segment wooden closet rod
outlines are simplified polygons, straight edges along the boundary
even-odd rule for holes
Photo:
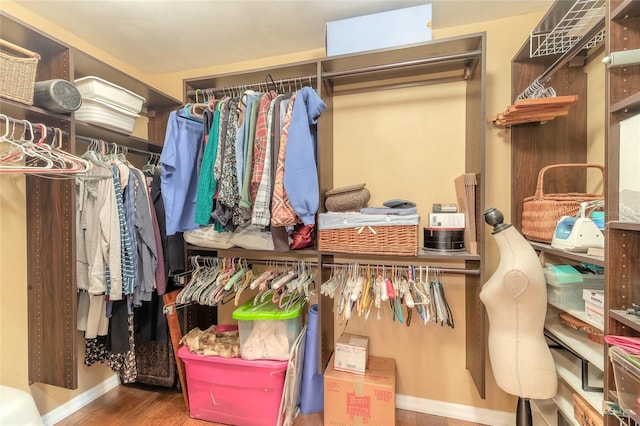
[[[310,266],[317,266],[317,261],[295,260],[287,260],[283,261],[271,260],[264,260],[260,259],[252,260],[243,258],[246,262],[250,264],[271,265],[280,263],[284,264],[302,262]],[[438,267],[428,266],[431,268],[445,274],[479,275],[481,271],[478,269],[452,268],[442,267]],[[337,263],[322,263],[322,267],[326,269],[335,268],[344,268],[354,263],[358,263],[362,266],[369,264],[383,266],[392,266],[391,264],[385,264],[384,262],[362,263],[357,262]],[[188,257],[190,262],[193,257],[199,257],[198,260],[215,259],[220,259],[219,257],[211,256],[201,256],[193,255]],[[394,264],[393,266],[403,267],[407,267],[407,264]]]
[[[443,274],[451,274],[474,275],[479,275],[481,270],[477,269],[451,268],[428,266],[435,271],[436,270]],[[323,268],[332,268],[336,267],[340,268],[349,266],[349,264],[341,263],[323,263]],[[394,266],[402,268],[406,268],[409,266],[405,264],[384,264],[384,262],[379,262],[374,264],[380,266]],[[361,263],[360,266],[364,266],[368,264]],[[371,266],[374,266],[372,263]]]
[[[324,72],[321,74],[322,78],[334,78],[347,77],[360,74],[380,72],[403,68],[414,67],[432,64],[458,61],[477,58],[481,56],[482,52],[481,50],[475,50],[473,51],[456,54],[445,55],[434,57],[410,61],[388,64],[366,67],[344,70],[340,71]]]
[[[187,92],[187,96],[192,97],[196,97],[196,92],[201,93],[204,97],[208,93],[219,93],[232,92],[240,90],[253,89],[264,89],[273,84],[277,86],[280,85],[288,85],[298,83],[305,83],[312,82],[317,80],[317,76],[313,75],[307,75],[309,76],[304,76],[288,78],[251,83],[234,85],[233,86],[219,87],[191,90]]]
[[[127,152],[131,152],[142,155],[149,155],[153,154],[155,155],[159,155],[159,153],[150,151],[133,148],[129,147],[125,145],[104,141],[109,146],[116,145],[125,149]],[[92,138],[78,135],[75,137],[76,141],[80,141],[85,142],[90,144],[91,142],[102,140],[98,138]]]
[[[440,63],[452,62],[478,58],[482,55],[482,50],[474,50],[468,52],[453,54],[402,62],[337,71],[322,72],[321,77],[323,78],[332,79],[370,73],[382,72],[402,68],[408,68]],[[260,82],[258,83],[242,84],[233,86],[203,89],[199,89],[204,95],[207,91],[217,93],[250,87],[259,88],[266,86],[266,82]],[[289,84],[297,82],[307,82],[310,78],[313,82],[318,76],[308,76],[306,77],[298,77],[291,79],[282,79],[273,81],[276,85],[283,84]],[[186,94],[191,97],[196,95],[196,90],[190,90]],[[469,78],[469,73],[465,72],[465,79]]]

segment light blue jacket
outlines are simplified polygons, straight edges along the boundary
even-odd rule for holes
[[[302,220],[305,225],[315,224],[315,217],[319,204],[319,187],[316,160],[317,130],[317,119],[327,106],[317,94],[315,90],[309,87],[305,87],[297,92],[293,108],[291,120],[289,127],[285,159],[284,176],[284,185],[286,193],[295,212]]]

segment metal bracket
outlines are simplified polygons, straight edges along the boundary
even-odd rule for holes
[[[588,382],[589,378],[588,372],[589,370],[589,361],[587,360],[571,348],[562,343],[561,341],[552,334],[545,330],[544,335],[550,340],[556,344],[549,347],[555,349],[561,349],[569,351],[573,355],[580,359],[581,363],[581,384],[582,390],[590,392],[603,392],[603,387],[598,387],[590,386]]]

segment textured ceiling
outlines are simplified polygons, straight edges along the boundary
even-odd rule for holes
[[[423,1],[359,0],[307,0],[285,1],[213,0],[165,0],[84,0],[80,1],[56,0],[25,0],[18,2],[24,7],[77,35],[146,73],[161,73],[219,65],[324,48],[324,30],[326,22],[428,3]],[[552,0],[475,0],[435,0],[431,2],[433,10],[432,28],[436,29],[462,25],[548,9]]]

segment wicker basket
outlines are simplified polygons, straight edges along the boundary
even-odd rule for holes
[[[370,197],[370,192],[365,187],[366,184],[360,184],[351,186],[335,189],[326,192],[326,197],[325,206],[328,212],[336,212],[359,211],[361,208],[366,207]]]
[[[333,229],[318,228],[318,251],[355,254],[378,255],[416,256],[418,252],[418,220],[415,224],[393,225],[372,225],[360,224],[348,227]]]
[[[523,203],[522,222],[522,233],[527,239],[540,242],[551,243],[557,223],[562,216],[576,216],[579,211],[581,202],[604,200],[604,194],[580,193],[544,194],[543,185],[545,172],[551,169],[568,167],[579,168],[599,168],[604,176],[604,166],[592,164],[558,164],[547,166],[541,169],[538,175],[535,195],[525,198]]]
[[[26,56],[26,58],[18,57],[10,55],[4,52],[0,51],[0,97],[8,99],[29,105],[33,105],[34,87],[35,83],[37,66],[40,56],[36,53],[23,48],[7,41],[0,39],[0,47],[14,51]]]

